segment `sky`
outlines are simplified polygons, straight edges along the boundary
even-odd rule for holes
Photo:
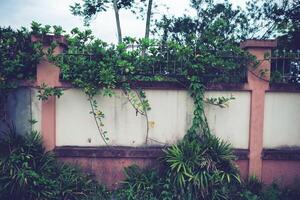
[[[14,28],[19,28],[23,26],[29,28],[32,21],[35,21],[43,24],[56,25],[61,25],[68,33],[73,27],[78,27],[83,30],[88,28],[83,26],[83,19],[77,16],[73,16],[70,11],[69,6],[74,4],[76,2],[81,3],[81,0],[0,0],[0,26],[10,26]],[[110,8],[107,12],[98,14],[96,18],[91,23],[90,28],[95,36],[107,42],[117,43],[117,33],[115,23],[114,12]],[[122,31],[123,36],[128,36],[140,38],[143,37],[144,33],[145,22],[140,19],[138,19],[129,11],[120,10],[120,15]],[[163,14],[179,16],[184,14],[193,15],[193,11],[189,7],[189,0],[153,0],[162,5],[166,5],[159,8],[155,13],[154,18],[158,18]],[[234,5],[244,6],[245,0],[231,0]]]

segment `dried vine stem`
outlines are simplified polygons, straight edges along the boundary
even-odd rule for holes
[[[147,110],[143,104],[143,100],[139,93],[135,90],[133,90],[135,94],[138,98],[139,102],[142,104],[141,109],[133,102],[133,97],[130,97],[129,92],[123,89],[122,91],[123,93],[127,98],[133,108],[135,109],[137,115],[138,113],[141,114],[143,116],[145,116],[147,124],[146,122],[146,133],[145,144],[149,143],[148,142],[149,132],[149,120]]]
[[[94,105],[95,101],[92,96],[88,96],[88,100],[90,104],[91,110],[90,114],[91,113],[92,114],[97,127],[97,129],[102,139],[106,145],[108,145],[107,140],[106,136],[105,138],[105,133],[102,129],[103,124],[101,118],[105,117],[104,116],[102,112],[97,110],[96,105]],[[100,125],[99,123],[100,121]]]
[[[147,110],[143,105],[142,107],[144,111],[144,115],[146,119],[146,123],[147,121],[146,126],[146,131],[147,129],[146,133],[145,144],[149,143],[148,142],[149,132],[149,121],[148,117]],[[138,92],[136,90],[135,92],[137,95],[141,103],[143,102],[142,98]]]

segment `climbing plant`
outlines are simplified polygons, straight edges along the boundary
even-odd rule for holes
[[[35,78],[36,70],[36,66],[39,61],[43,55],[42,48],[42,44],[35,42],[36,43],[31,42],[31,36],[29,31],[24,28],[18,30],[14,30],[9,27],[5,28],[0,27],[0,120],[6,120],[6,104],[8,93],[19,86],[24,80],[32,80]]]
[[[245,81],[245,76],[248,64],[253,61],[252,57],[233,42],[225,42],[220,49],[215,47],[214,39],[219,40],[220,36],[213,33],[206,36],[210,39],[200,44],[197,40],[191,40],[189,44],[183,44],[173,41],[164,41],[144,39],[126,38],[119,45],[107,44],[99,39],[95,39],[90,30],[81,31],[76,27],[70,34],[65,35],[68,46],[64,53],[57,55],[51,53],[58,44],[54,41],[45,54],[49,60],[60,67],[61,79],[69,82],[75,86],[82,89],[86,95],[91,107],[91,111],[102,139],[106,144],[109,138],[104,128],[103,120],[105,116],[94,97],[99,94],[110,97],[115,95],[114,89],[119,87],[137,113],[147,118],[147,113],[150,109],[150,105],[143,90],[136,87],[138,81],[167,81],[178,82],[186,87],[194,101],[194,116],[192,125],[188,132],[188,137],[197,134],[209,134],[210,132],[204,112],[204,102],[223,107],[233,98],[205,99],[204,94],[207,85],[222,83],[239,83]],[[31,32],[24,29],[17,32],[7,29],[1,29],[1,34],[5,34],[0,44],[6,44],[6,48],[1,45],[5,53],[1,53],[1,73],[2,87],[7,87],[19,80],[34,78],[35,66],[44,54],[40,43],[33,43],[29,40],[31,34],[42,36],[49,34],[59,35],[65,32],[58,26],[44,26],[33,21]],[[52,95],[62,96],[61,90],[42,85],[38,97],[43,100]],[[148,139],[148,126],[145,142],[146,144]],[[7,47],[15,45],[11,50]],[[9,59],[12,55],[14,60]]]
[[[4,90],[13,88],[17,87],[20,80],[32,80],[35,76],[36,69],[36,65],[40,60],[43,55],[41,49],[42,47],[40,43],[35,43],[31,42],[31,35],[26,29],[22,29],[15,31],[8,27],[9,28],[0,28],[0,76],[0,90]]]
[[[193,98],[195,106],[193,122],[188,135],[199,134],[197,133],[209,134],[209,130],[206,118],[204,114],[204,102],[222,107],[228,103],[232,98],[204,99],[205,86],[209,84],[226,83],[236,83],[243,82],[245,78],[246,67],[253,58],[233,43],[226,43],[223,47],[223,51],[215,51],[209,48],[209,44],[197,45],[184,45],[171,41],[165,44],[161,44],[160,41],[144,39],[125,38],[123,43],[116,45],[111,45],[93,37],[91,31],[80,31],[76,28],[71,31],[71,35],[66,36],[68,43],[68,48],[64,54],[49,57],[50,60],[60,67],[62,80],[68,81],[77,87],[82,88],[90,102],[92,112],[103,140],[107,143],[108,138],[106,131],[102,130],[104,114],[100,110],[94,97],[100,93],[105,96],[113,96],[115,88],[120,88],[138,114],[140,114],[147,117],[147,111],[150,110],[150,106],[146,98],[145,93],[140,90],[133,90],[133,83],[140,81],[175,81],[185,85]],[[147,143],[147,135],[145,143]]]

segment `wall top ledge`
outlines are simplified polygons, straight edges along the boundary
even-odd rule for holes
[[[270,85],[270,89],[266,91],[271,92],[295,92],[299,93],[300,91],[300,84],[296,83],[271,83]]]
[[[298,160],[296,161],[300,160],[300,147],[284,147],[286,148],[272,149],[263,149],[262,154],[262,156],[261,154],[263,160]]]
[[[277,40],[264,40],[253,39],[249,40],[246,40],[240,43],[240,47],[243,49],[252,48],[273,48],[277,47]]]
[[[116,146],[84,147],[76,146],[61,146],[54,149],[54,153],[59,157],[74,157],[97,158],[137,158],[158,159],[164,155],[163,149],[166,149],[167,147],[150,146],[146,147],[138,147]],[[234,154],[238,160],[248,160],[249,149],[234,149]]]

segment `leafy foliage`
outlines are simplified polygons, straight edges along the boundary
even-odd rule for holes
[[[32,35],[39,36],[43,36],[47,35],[52,34],[56,36],[60,36],[64,34],[65,32],[61,26],[55,26],[57,25],[52,26],[48,25],[44,25],[44,26],[40,23],[33,21],[31,24],[31,29],[30,34]]]
[[[300,1],[298,0],[285,0],[281,1],[263,0],[257,0],[253,1],[249,1],[247,5],[248,21],[248,28],[249,26],[253,36],[256,32],[262,36],[258,37],[263,39],[271,37],[278,37],[278,44],[279,48],[283,49],[287,48],[292,49],[299,49],[300,39]],[[263,31],[261,31],[256,28],[259,23],[259,27],[263,27]]]
[[[87,175],[85,175],[76,168],[58,163],[53,154],[44,150],[39,133],[34,131],[27,135],[23,136],[17,134],[13,128],[10,128],[10,130],[1,135],[0,140],[1,151],[0,160],[0,199],[7,199],[32,200],[38,199],[45,200],[71,199],[69,200],[86,199],[108,199],[108,194],[103,187]]]
[[[234,163],[234,156],[230,145],[224,142],[212,135],[203,136],[199,136],[194,140],[185,139],[178,144],[170,147],[165,150],[165,154],[162,158],[163,165],[163,169],[146,169],[142,170],[135,165],[125,169],[126,179],[122,185],[121,190],[117,191],[117,196],[121,199],[159,199],[166,200],[185,199],[189,200],[196,199],[230,199],[232,185],[240,185],[240,180],[237,168]]]
[[[63,93],[62,89],[60,88],[54,88],[47,86],[44,82],[40,87],[39,91],[38,89],[38,94],[37,96],[39,100],[46,100],[51,96],[57,96],[59,98]]]
[[[275,182],[269,185],[264,184],[256,178],[254,177],[250,177],[250,179],[242,184],[243,185],[235,186],[235,190],[231,191],[231,198],[245,200],[243,199],[250,200],[295,200],[300,198],[300,192],[296,182],[295,185],[286,186],[282,186],[279,184]]]
[[[174,17],[170,18],[164,15],[161,20],[157,22],[156,32],[160,34],[162,39],[164,40],[168,39],[190,44],[197,43],[198,45],[203,43],[204,46],[214,48],[223,47],[219,45],[222,44],[234,43],[245,38],[249,32],[247,31],[247,19],[241,8],[234,8],[228,0],[221,1],[207,0],[191,0],[191,8],[196,12],[196,16],[185,15],[178,17]]]
[[[231,95],[229,98],[225,97],[224,96],[215,98],[215,97],[206,98],[205,103],[211,104],[212,105],[217,106],[221,108],[224,108],[229,106],[229,103],[230,101],[235,99],[236,98]]]
[[[42,47],[40,43],[32,43],[30,34],[25,28],[15,31],[9,27],[7,28],[0,28],[0,88],[0,92],[6,90],[10,89],[15,88],[19,85],[19,81],[30,80],[34,78],[36,73],[36,66],[39,62],[43,54],[42,51]]]
[[[187,188],[183,188],[174,183],[174,177],[178,174],[176,173],[172,175],[164,170],[145,168],[147,169],[142,169],[134,165],[125,169],[126,179],[119,189],[114,192],[114,198],[120,200],[118,199],[140,200],[138,199],[169,200],[173,200],[182,199],[187,200],[202,199],[204,197],[196,198],[197,192],[198,194],[202,191],[190,189],[193,187]],[[230,182],[225,181],[223,184],[218,187],[214,187],[214,191],[205,197],[206,200],[216,199],[239,200],[297,200],[300,196],[300,191],[297,183],[288,187],[283,187],[276,183],[275,182],[270,185],[265,185],[255,177],[251,177],[245,181],[234,181],[234,179]],[[184,184],[193,184],[192,181],[188,181]],[[189,162],[193,162],[191,158]]]
[[[150,169],[143,169],[143,170],[136,165],[132,165],[124,170],[125,171],[126,179],[127,180],[123,181],[121,189],[119,189],[116,193],[116,199],[121,200],[125,199],[130,200],[144,199],[151,200],[157,200],[162,199],[161,196],[161,192],[162,186],[161,181],[159,175],[156,170]]]

